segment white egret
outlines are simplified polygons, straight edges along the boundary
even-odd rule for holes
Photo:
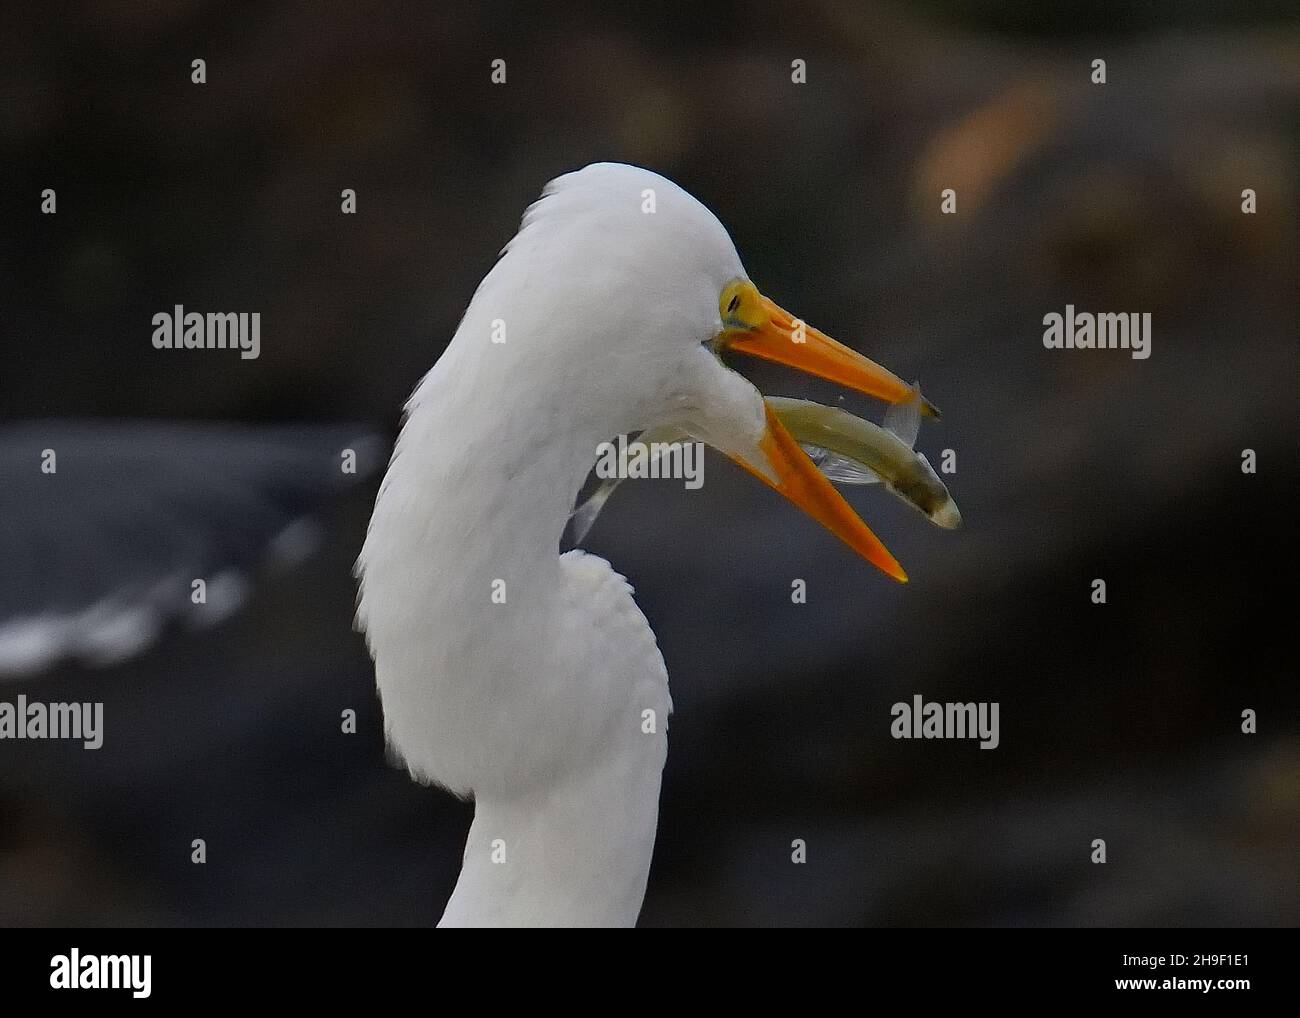
[[[653,849],[671,696],[657,643],[625,580],[606,561],[581,551],[557,552],[562,533],[601,442],[643,428],[672,428],[713,445],[788,497],[888,575],[905,581],[903,570],[791,437],[751,383],[721,362],[718,351],[729,348],[793,366],[896,404],[914,395],[897,376],[786,314],[749,281],[727,230],[703,204],[663,177],[630,165],[596,164],[551,181],[474,295],[452,341],[413,394],[358,562],[360,622],[372,651],[389,744],[414,777],[476,801],[461,872],[440,925],[632,925],[639,914]]]

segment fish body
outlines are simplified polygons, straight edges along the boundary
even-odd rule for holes
[[[842,484],[879,484],[941,528],[950,529],[960,526],[961,516],[948,490],[924,455],[913,448],[920,428],[920,418],[929,406],[917,389],[910,401],[889,407],[883,427],[840,409],[789,396],[765,398],[782,423],[827,478]],[[581,541],[625,474],[621,469],[616,477],[606,478],[571,516],[573,543]],[[651,429],[638,438],[650,448],[652,457],[659,445],[689,439],[688,435],[675,429]]]
[[[805,400],[786,397],[766,398],[792,436],[801,444],[821,470],[834,482],[863,484],[880,482],[886,489],[942,528],[951,529],[960,525],[960,514],[947,488],[924,455],[912,448],[918,433],[922,405],[918,391],[912,401],[890,407],[883,427],[840,409]]]

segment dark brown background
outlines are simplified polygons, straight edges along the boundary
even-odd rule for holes
[[[875,491],[850,495],[913,576],[905,590],[888,584],[786,504],[715,458],[699,494],[664,481],[624,485],[587,542],[629,576],[662,645],[676,699],[658,842],[643,924],[1294,924],[1300,916],[1300,737],[1293,643],[1297,413],[1297,229],[1300,30],[1283,5],[929,2],[913,5],[693,3],[684,13],[655,5],[314,5],[102,3],[7,11],[1,37],[0,413],[12,420],[44,417],[367,422],[391,435],[402,400],[444,347],[474,287],[547,179],[598,158],[637,162],[672,177],[719,213],[759,286],[815,324],[923,383],[946,417],[921,437],[926,454],[956,448],[963,531],[942,533]],[[373,487],[332,510],[324,552],[293,573],[264,577],[245,613],[208,634],[171,633],[143,659],[103,671],[70,666],[0,693],[104,701],[109,734],[96,754],[58,744],[0,743],[0,920],[8,924],[433,924],[454,881],[470,809],[386,766],[367,654],[351,627],[351,577]],[[195,309],[262,311],[262,358],[154,352],[149,317],[179,301]],[[1001,702],[1001,748],[889,739],[889,706],[912,696]],[[1043,350],[1041,317],[1069,302],[1083,310],[1152,312],[1154,356]],[[743,366],[765,392],[832,394],[786,372]],[[938,191],[957,188],[960,215],[939,217]],[[359,711],[361,734],[338,735],[342,708]],[[788,603],[793,576],[809,580],[809,605]],[[41,188],[58,189],[58,215],[37,213]],[[1108,580],[1109,605],[1089,604],[1091,578]],[[189,864],[191,838],[208,839],[208,865]],[[339,215],[341,188],[357,189],[359,214]],[[1259,735],[1238,732],[1243,707],[1259,711]],[[1242,448],[1258,450],[1259,475],[1239,472]],[[493,58],[508,60],[508,85],[488,83]],[[1092,58],[1107,59],[1109,84],[1089,83]],[[1259,214],[1241,215],[1242,188],[1258,190]],[[789,83],[793,58],[808,60],[808,84]],[[1087,861],[1095,837],[1109,844],[1105,867]],[[789,863],[794,837],[807,839],[808,864]],[[208,84],[189,83],[193,58],[207,60]]]

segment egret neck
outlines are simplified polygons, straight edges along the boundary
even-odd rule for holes
[[[452,346],[417,389],[377,506],[366,545],[365,602],[373,608],[366,619],[390,741],[416,776],[476,799],[460,880],[444,915],[443,924],[519,925],[528,923],[630,925],[638,914],[653,846],[670,703],[666,672],[650,629],[624,581],[603,560],[581,553],[557,554],[565,523],[602,442],[627,426],[618,403],[604,419],[559,387],[512,385],[518,362],[508,350]],[[457,336],[476,334],[480,313],[492,303],[489,289],[481,291]],[[505,391],[509,399],[485,400],[482,394]],[[473,390],[462,384],[467,373],[477,376]]]

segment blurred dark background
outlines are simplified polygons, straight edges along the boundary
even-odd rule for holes
[[[49,418],[364,423],[391,439],[402,402],[447,342],[472,291],[546,180],[597,159],[636,162],[668,175],[709,205],[730,229],[752,278],[778,302],[924,386],[946,417],[921,435],[926,455],[954,448],[963,530],[943,533],[875,490],[849,494],[913,577],[893,587],[790,506],[715,457],[701,493],[671,482],[624,484],[585,543],[627,575],[661,643],[676,705],[644,925],[1278,925],[1300,920],[1300,717],[1291,634],[1297,481],[1297,211],[1300,182],[1300,28],[1293,3],[697,3],[681,10],[655,5],[118,3],[10,8],[0,38],[0,331],[0,410],[7,422]],[[0,698],[104,701],[105,746],[0,741],[0,923],[25,924],[434,924],[454,881],[471,810],[386,764],[369,660],[352,624],[354,561],[374,493],[374,477],[324,507],[321,551],[296,569],[260,573],[244,611],[204,633],[171,628],[147,654],[107,669],[73,663],[0,687]],[[153,350],[150,317],[173,306],[262,312],[262,357]],[[889,738],[890,705],[918,693],[929,699],[1001,702],[1001,747]],[[1153,353],[1043,350],[1043,314],[1078,309],[1153,313]],[[781,370],[740,365],[765,392],[836,399],[838,391]],[[89,524],[62,545],[72,559],[97,535]],[[809,604],[790,604],[790,578],[808,580]],[[938,214],[944,187],[957,189],[958,215]],[[1092,578],[1108,581],[1108,605],[1089,603]],[[358,735],[339,734],[342,709],[358,711]],[[807,840],[808,864],[790,864],[791,839]],[[1089,863],[1092,838],[1107,840],[1107,865]],[[356,189],[358,214],[340,214],[341,189]],[[1242,709],[1258,711],[1259,734],[1240,733]],[[58,214],[39,214],[45,187],[57,189]],[[195,837],[207,839],[207,865],[189,863]],[[1241,449],[1257,450],[1258,474],[1241,473]],[[507,84],[490,84],[489,63],[507,60]],[[1092,59],[1106,59],[1108,84],[1090,83]],[[1241,213],[1242,189],[1258,192],[1258,214]],[[794,58],[807,60],[807,85],[789,81]],[[207,61],[207,84],[190,83],[192,59]]]

